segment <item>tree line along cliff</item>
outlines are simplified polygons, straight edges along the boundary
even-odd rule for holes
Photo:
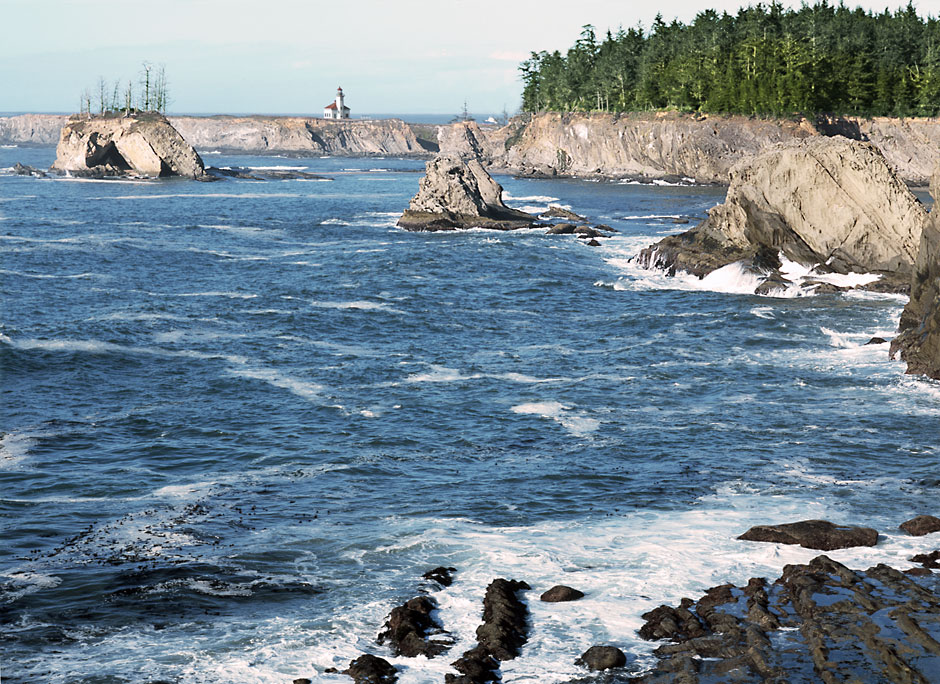
[[[640,28],[622,29],[599,40],[592,26],[585,26],[581,36],[567,52],[534,52],[520,67],[524,83],[523,111],[643,111],[672,108],[686,111],[764,115],[829,112],[869,116],[934,116],[940,113],[940,19],[919,17],[911,3],[895,12],[872,13],[823,0],[792,11],[775,2],[745,7],[735,14],[701,11],[689,25],[676,21],[667,24],[659,15],[647,32]]]

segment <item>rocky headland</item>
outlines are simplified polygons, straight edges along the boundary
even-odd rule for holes
[[[434,231],[467,229],[477,227],[500,230],[508,230],[529,227],[537,223],[537,217],[508,207],[502,201],[502,188],[486,171],[477,159],[473,158],[466,161],[454,156],[440,156],[428,162],[418,192],[398,222],[398,226],[411,231]]]
[[[906,292],[913,272],[927,211],[894,172],[875,146],[841,137],[813,138],[783,143],[736,165],[731,172],[731,181],[725,203],[710,209],[708,219],[686,232],[668,237],[641,251],[636,260],[645,267],[664,269],[673,274],[682,271],[701,277],[736,262],[764,280],[757,292],[769,292],[795,285],[826,291],[857,285],[884,291]],[[783,259],[799,265],[798,274],[784,268]]]
[[[82,175],[161,177],[176,176],[197,179],[206,176],[202,160],[193,148],[162,115],[150,112],[127,116],[117,115],[92,116],[78,115],[71,117],[61,131],[52,170]]]
[[[924,223],[911,285],[910,299],[903,311],[900,319],[898,336],[892,341],[890,351],[892,358],[898,355],[907,364],[907,373],[925,375],[934,379],[940,379],[940,213],[934,209]],[[936,202],[940,195],[940,167],[938,167],[931,184],[931,192]]]

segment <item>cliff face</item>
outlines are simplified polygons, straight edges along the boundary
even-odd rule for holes
[[[816,137],[782,144],[736,165],[731,172],[731,182],[725,203],[711,209],[705,222],[685,233],[668,237],[640,253],[638,260],[646,266],[685,271],[701,276],[728,264],[742,260],[764,275],[781,267],[777,254],[806,267],[815,267],[818,273],[870,273],[880,275],[879,289],[905,290],[912,274],[926,214],[922,206],[889,167],[881,153],[870,144],[845,139]],[[773,275],[775,287],[786,287],[791,283],[780,273]]]
[[[39,146],[55,145],[58,141],[61,129],[68,120],[68,116],[62,115],[27,114],[9,117],[0,117],[0,144],[32,145]]]
[[[410,126],[399,120],[330,120],[294,117],[221,117],[174,117],[170,120],[180,133],[196,147],[204,151],[213,150],[262,154],[356,156],[427,156],[429,152],[421,143]]]
[[[162,115],[148,113],[129,117],[117,116],[97,117],[73,116],[61,130],[53,170],[75,172],[98,172],[108,175],[133,174],[152,177],[175,176],[198,178],[206,175],[202,161],[191,145],[187,143]]]
[[[911,374],[921,374],[940,380],[940,214],[935,208],[924,223],[911,288],[910,300],[903,310],[899,326],[899,333],[890,346],[892,359],[897,353],[907,364],[907,372]],[[936,201],[940,200],[940,166],[931,182],[931,193]]]
[[[689,178],[702,183],[728,183],[733,165],[778,143],[814,137],[839,135],[873,143],[905,182],[925,185],[940,158],[940,119],[868,119],[844,118],[814,122],[806,120],[766,120],[737,116],[695,116],[670,113],[620,115],[606,114],[565,114],[550,113],[516,119],[500,131],[468,130],[477,140],[467,142],[467,135],[441,134],[441,153],[464,153],[473,146],[483,151],[482,158],[495,167],[521,174],[646,178]]]

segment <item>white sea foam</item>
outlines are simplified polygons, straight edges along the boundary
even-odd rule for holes
[[[544,204],[545,203],[554,203],[560,201],[559,198],[550,196],[534,195],[516,197],[507,191],[504,191],[503,196],[503,200],[510,200],[516,202],[536,202]]]
[[[298,396],[307,400],[316,402],[321,398],[322,386],[315,383],[302,380],[292,377],[274,369],[244,367],[246,368],[230,368],[226,370],[230,375],[260,380],[278,388],[285,389]]]
[[[29,571],[14,572],[0,576],[7,579],[7,587],[3,597],[6,603],[11,603],[27,595],[39,592],[45,589],[53,588],[61,584],[61,578]]]
[[[280,198],[298,198],[304,196],[297,193],[166,193],[164,194],[149,194],[91,197],[86,199],[93,200],[137,200],[187,198],[197,199],[212,198],[237,199],[257,199]],[[115,182],[110,180],[105,182]]]
[[[571,407],[562,404],[556,401],[547,401],[519,404],[510,409],[515,413],[525,415],[535,415],[556,421],[575,436],[582,437],[588,435],[598,429],[600,421],[571,411]]]
[[[26,273],[12,270],[0,269],[0,274],[11,275],[28,278],[39,279],[76,279],[93,278],[106,277],[99,274],[88,272],[76,274],[44,274]]]
[[[754,307],[750,309],[750,313],[756,317],[771,320],[775,318],[772,307],[768,306],[761,306],[759,307]]]
[[[367,311],[381,311],[398,314],[406,313],[385,303],[373,302],[362,300],[356,301],[333,302],[319,301],[312,301],[311,306],[319,308],[334,309],[347,309]]]
[[[37,435],[28,433],[14,432],[3,434],[0,438],[0,470],[4,470],[16,467],[25,459],[29,452],[37,443],[36,439]]]

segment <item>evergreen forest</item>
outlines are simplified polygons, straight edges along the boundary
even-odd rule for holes
[[[665,22],[659,15],[648,31],[640,27],[610,32],[599,41],[593,26],[585,26],[577,42],[566,52],[535,52],[521,65],[524,111],[597,111],[622,112],[675,109],[679,111],[781,116],[822,113],[876,116],[935,116],[940,114],[940,19],[920,17],[911,3],[896,11],[876,13],[822,1],[793,10],[775,3],[744,7],[734,15],[708,10],[700,12],[691,23]]]

